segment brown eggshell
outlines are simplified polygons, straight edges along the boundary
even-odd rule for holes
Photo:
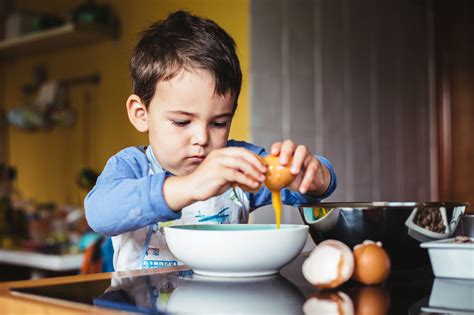
[[[270,191],[278,191],[287,186],[294,180],[295,176],[290,172],[291,158],[287,166],[282,166],[279,161],[279,156],[269,155],[264,158],[265,162],[266,160],[267,168],[265,184]]]
[[[383,315],[388,314],[390,306],[390,294],[385,288],[376,286],[363,286],[351,290],[350,295],[354,304],[355,311],[355,315]]]
[[[388,256],[384,249],[382,248],[380,243],[375,243],[370,241],[366,241],[362,244],[355,246],[353,251],[354,261],[354,269],[353,278],[357,281],[367,285],[377,284],[381,283],[389,276],[391,264]]]

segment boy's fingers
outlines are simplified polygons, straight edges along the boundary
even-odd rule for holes
[[[281,142],[277,142],[272,145],[270,153],[273,155],[278,156],[280,152],[282,144]]]
[[[294,152],[296,148],[296,145],[290,140],[285,140],[283,143],[281,148],[279,160],[281,165],[287,165]]]
[[[297,145],[295,152],[293,156],[292,164],[290,169],[291,173],[295,175],[299,173],[301,170],[304,162],[308,155],[308,151],[305,145],[300,145],[298,147]]]
[[[317,162],[313,161],[308,164],[304,177],[300,186],[300,192],[305,193],[309,190],[312,185],[314,184],[319,187],[320,183],[318,181],[316,184],[316,178],[318,174],[319,165]]]
[[[264,159],[256,154],[249,151],[250,154],[247,154],[243,155],[243,158],[253,165],[257,167],[260,172],[264,173],[267,171],[267,167],[265,163]]]
[[[302,194],[303,192],[303,194],[307,192],[311,185],[314,180],[316,173],[315,167],[311,167],[311,166],[307,168],[302,181],[299,189]]]
[[[259,187],[260,183],[252,179],[241,172],[230,168],[228,168],[223,171],[223,175],[227,182],[230,182],[236,184],[239,186],[243,185],[252,188],[256,189],[255,188]]]
[[[263,158],[261,158],[256,154],[244,148],[232,148],[232,150],[228,150],[228,156],[233,156],[238,157],[246,161],[253,166],[261,173],[265,173],[267,169],[267,168],[264,162]]]
[[[265,178],[264,174],[253,164],[248,162],[246,159],[241,156],[224,156],[222,159],[222,165],[226,168],[232,169],[242,174],[242,173],[256,181],[263,182]],[[236,180],[230,179],[230,181],[234,182]]]
[[[303,175],[305,174],[300,173],[296,175],[295,178],[290,185],[293,190],[299,190],[300,187],[303,179]]]

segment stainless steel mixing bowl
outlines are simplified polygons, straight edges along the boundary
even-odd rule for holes
[[[298,209],[303,220],[310,228],[310,235],[316,244],[327,239],[335,239],[343,242],[351,248],[365,240],[381,241],[390,257],[393,269],[411,269],[429,265],[429,259],[426,249],[420,248],[420,242],[410,236],[405,222],[414,209],[433,208],[445,207],[448,223],[452,220],[454,209],[461,209],[463,214],[469,203],[445,202],[334,202],[305,205],[300,205]],[[309,215],[314,209],[329,213],[324,220],[316,220]]]

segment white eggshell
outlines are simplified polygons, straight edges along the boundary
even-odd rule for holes
[[[302,269],[304,277],[312,284],[315,286],[323,288],[333,288],[343,283],[351,278],[354,268],[354,258],[352,252],[349,247],[340,241],[332,240],[327,240],[320,243],[312,252],[303,264]]]

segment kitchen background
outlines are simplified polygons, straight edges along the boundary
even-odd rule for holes
[[[4,164],[2,175],[2,197],[8,194],[15,214],[20,210],[27,214],[25,221],[13,214],[0,216],[1,247],[16,249],[20,239],[27,237],[53,244],[71,243],[71,233],[76,233],[76,244],[88,230],[81,218],[83,197],[109,157],[126,146],[146,143],[146,137],[135,131],[128,121],[124,106],[131,89],[128,71],[128,60],[139,32],[155,20],[165,18],[172,10],[183,9],[213,19],[231,34],[236,42],[244,76],[243,87],[231,133],[232,138],[251,141],[267,147],[274,141],[289,138],[306,145],[314,152],[330,158],[338,175],[338,189],[328,201],[470,201],[474,200],[474,147],[472,143],[474,65],[472,58],[474,51],[474,2],[467,0],[408,0],[392,1],[362,0],[257,0],[118,1],[1,0],[0,8],[0,80],[0,164]],[[257,223],[274,222],[273,209],[266,207],[255,212],[251,220]],[[302,222],[295,208],[287,207],[283,215],[283,223]],[[20,32],[37,19],[38,14],[42,15],[43,29]],[[41,37],[42,32],[61,30],[53,39]],[[51,232],[56,229],[65,235],[51,239]],[[14,41],[25,36],[34,36],[23,44]],[[29,248],[46,250],[33,241]],[[61,251],[71,251],[70,245]]]

